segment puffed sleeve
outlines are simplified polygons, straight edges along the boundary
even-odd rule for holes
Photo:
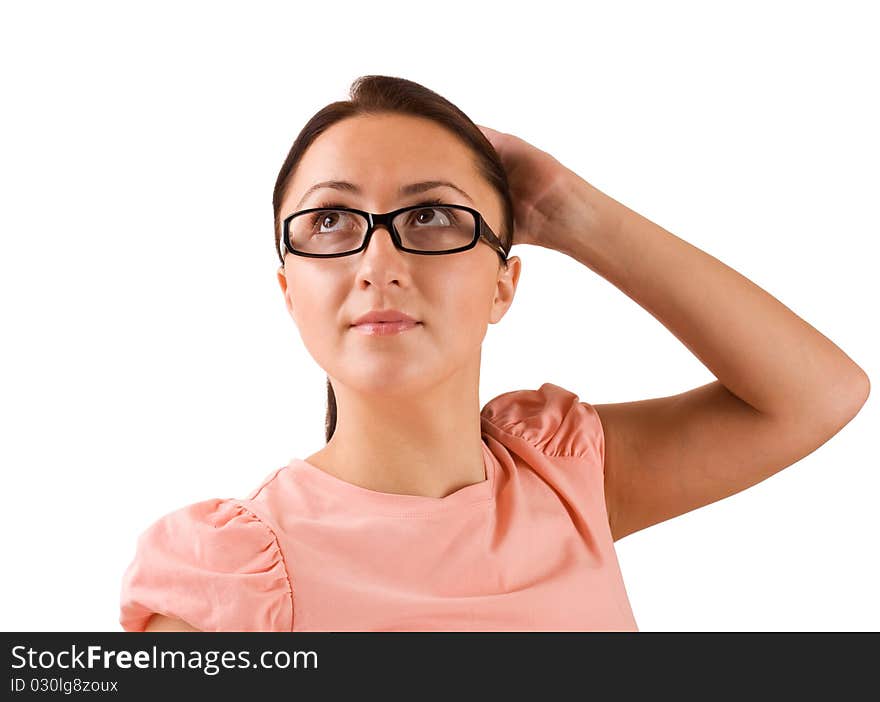
[[[215,498],[195,503],[166,514],[147,528],[138,538],[135,557],[122,576],[120,623],[125,631],[143,631],[151,614],[158,613],[180,619],[201,631],[290,631],[292,627],[292,592],[283,557],[275,534],[262,520],[235,500]]]
[[[580,401],[576,394],[559,386],[545,382],[536,390],[520,390],[504,393],[486,404],[481,414],[496,426],[523,439],[547,456],[567,457],[572,456],[592,459],[604,469],[604,435],[600,419],[592,404]]]

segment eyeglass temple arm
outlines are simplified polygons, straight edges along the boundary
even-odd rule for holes
[[[506,262],[509,252],[505,248],[504,244],[494,233],[482,217],[480,217],[480,223],[481,235],[484,235],[487,239],[496,249]]]

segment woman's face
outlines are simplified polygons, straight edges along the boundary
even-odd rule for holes
[[[377,227],[366,250],[344,257],[317,259],[286,253],[284,266],[277,273],[288,309],[310,354],[329,376],[358,391],[405,395],[434,385],[460,370],[479,368],[479,351],[489,323],[499,322],[512,302],[520,270],[519,258],[509,257],[509,268],[499,267],[499,254],[483,240],[470,250],[446,255],[418,255],[397,250],[386,228]],[[350,117],[331,126],[312,143],[301,160],[282,200],[281,219],[300,209],[331,203],[378,213],[420,203],[424,198],[441,198],[444,203],[466,205],[478,210],[495,233],[501,232],[502,212],[499,197],[477,172],[472,152],[453,134],[431,120],[412,116],[382,115]],[[415,328],[392,335],[368,336],[352,328],[353,320],[369,311],[390,308],[402,311],[420,322]],[[441,186],[415,195],[399,196],[400,187],[428,180],[452,182],[469,195],[470,199],[453,189]],[[328,180],[348,181],[360,189],[360,194],[324,187],[303,196],[311,185]]]

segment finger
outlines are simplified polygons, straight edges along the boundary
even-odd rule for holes
[[[501,155],[503,149],[502,145],[503,139],[500,133],[490,128],[477,125],[494,149]]]
[[[493,137],[500,136],[501,133],[489,127],[477,124],[478,128],[483,132],[486,137],[492,140]]]

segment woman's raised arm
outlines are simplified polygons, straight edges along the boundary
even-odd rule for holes
[[[724,263],[606,195],[547,154],[515,136],[481,128],[502,156],[513,196],[519,198],[514,243],[528,243],[564,252],[606,279],[664,324],[719,380],[674,396],[595,406],[605,431],[605,494],[612,534],[617,538],[726,497],[755,484],[808,455],[834,435],[858,413],[871,392],[867,374],[834,343],[766,291]]]

